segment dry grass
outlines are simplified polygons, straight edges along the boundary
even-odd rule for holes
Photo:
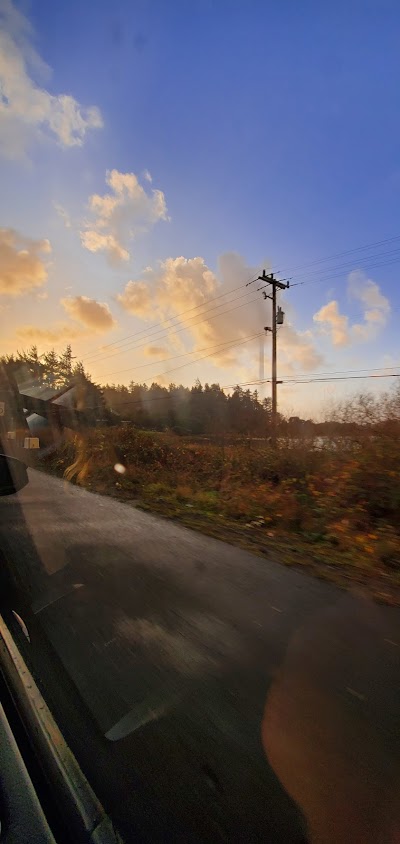
[[[375,434],[369,429],[350,439],[325,442],[317,448],[313,440],[286,440],[275,450],[265,444],[221,446],[184,441],[172,435],[145,432],[125,427],[94,431],[86,437],[77,436],[65,445],[60,453],[48,459],[45,468],[97,492],[113,495],[183,521],[191,526],[262,553],[276,552],[285,563],[309,566],[313,572],[342,583],[353,581],[367,585],[380,599],[400,604],[400,438],[391,429]],[[116,463],[124,463],[126,470],[122,476],[113,469]]]

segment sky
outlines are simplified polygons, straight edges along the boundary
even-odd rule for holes
[[[286,318],[278,334],[279,407],[285,414],[320,417],[330,404],[357,391],[388,389],[397,379],[362,377],[397,373],[400,248],[400,113],[398,105],[400,74],[400,5],[396,2],[310,2],[245,0],[117,0],[92,3],[0,0],[0,277],[1,355],[37,345],[41,353],[53,347],[61,351],[68,342],[96,381],[103,383],[151,382],[192,384],[196,379],[228,387],[240,383],[270,394],[270,383],[259,387],[261,352],[266,380],[270,372],[271,338],[263,329],[271,324],[270,300],[264,300],[256,279],[264,268],[289,281],[289,289],[278,296]],[[314,381],[315,377],[344,377],[348,380]]]

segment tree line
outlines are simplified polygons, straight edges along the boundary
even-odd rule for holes
[[[101,405],[111,411],[115,420],[127,421],[142,429],[165,431],[169,430],[181,435],[268,437],[272,432],[271,398],[261,398],[257,390],[243,389],[238,385],[229,395],[217,384],[201,384],[199,380],[191,387],[171,383],[167,387],[154,382],[150,386],[132,381],[129,386],[110,384],[104,386],[96,385],[82,363],[73,356],[71,345],[58,354],[54,349],[40,355],[35,344],[29,350],[4,356],[1,361],[15,377],[19,384],[32,382],[52,387],[55,392],[71,384],[76,384],[83,403],[96,407]],[[367,393],[348,400],[332,409],[327,420],[319,423],[296,416],[286,418],[278,413],[278,426],[281,436],[352,435],[364,428],[379,430],[397,428],[400,422],[400,389],[398,385],[393,391],[375,397]]]
[[[193,387],[187,387],[172,383],[167,387],[154,383],[149,385],[132,382],[128,386],[118,385],[107,385],[103,387],[103,394],[107,405],[124,419],[132,422],[138,427],[157,430],[169,430],[182,435],[215,435],[226,434],[264,436],[271,426],[271,399],[260,399],[257,391],[244,390],[238,387],[230,395],[226,395],[219,384],[201,384],[198,379]]]
[[[227,396],[218,384],[202,384],[198,381],[191,387],[173,384],[166,387],[155,383],[149,385],[132,382],[128,385],[95,385],[82,363],[73,356],[70,344],[59,354],[53,349],[40,355],[36,344],[28,350],[5,356],[2,360],[20,385],[32,383],[49,386],[56,391],[72,383],[84,383],[98,390],[99,399],[118,417],[144,429],[170,430],[182,435],[209,435],[224,434],[265,436],[271,426],[271,399],[261,399],[257,391],[244,390],[239,387]]]

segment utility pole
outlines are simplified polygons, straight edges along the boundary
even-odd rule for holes
[[[257,279],[271,286],[272,290],[272,295],[267,294],[263,288],[258,288],[263,290],[264,299],[270,298],[272,302],[272,328],[265,326],[265,331],[272,331],[272,434],[273,442],[276,443],[277,417],[277,326],[283,324],[284,318],[284,313],[279,306],[277,310],[277,289],[285,289],[289,288],[289,280],[285,283],[275,278],[274,273],[265,274],[265,268],[262,275]]]
[[[277,337],[276,312],[277,305],[276,298],[276,286],[274,282],[272,285],[272,420],[273,434],[274,440],[276,435],[277,417]]]
[[[265,336],[261,334],[260,338],[259,359],[259,380],[260,382],[264,382],[264,348]]]

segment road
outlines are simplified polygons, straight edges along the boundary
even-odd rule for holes
[[[359,591],[346,592],[309,576],[113,500],[90,493],[30,469],[30,484],[17,495],[0,501],[3,554],[29,605],[26,618],[32,637],[29,659],[42,689],[82,767],[128,841],[289,842],[398,842],[400,838],[400,610],[376,605]]]

